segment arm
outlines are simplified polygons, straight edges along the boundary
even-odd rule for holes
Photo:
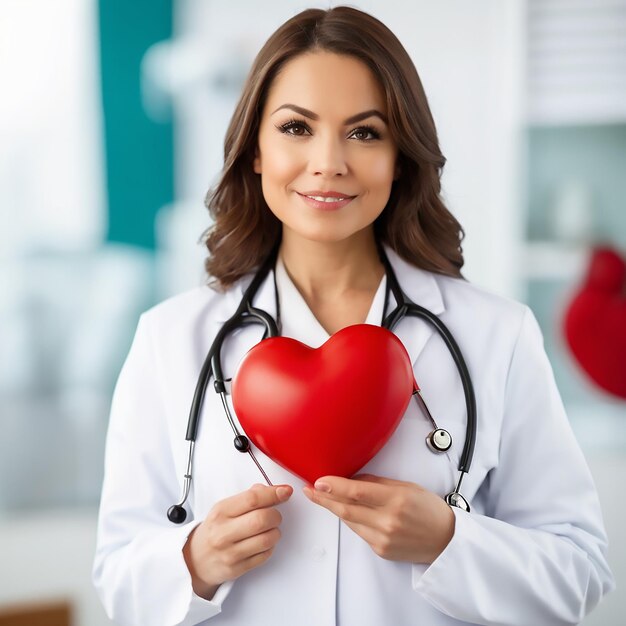
[[[194,594],[190,575],[182,552],[187,538],[199,522],[192,520],[181,526],[173,525],[166,517],[167,508],[179,499],[180,491],[160,389],[163,382],[159,377],[151,339],[149,319],[142,315],[132,347],[120,375],[113,398],[107,444],[104,481],[98,527],[98,535],[93,575],[95,585],[109,617],[121,624],[148,626],[182,625],[190,626],[218,614],[233,583],[224,583],[209,602]],[[180,435],[182,443],[184,436],[182,423]]]
[[[567,420],[542,343],[541,333],[532,314],[526,310],[508,373],[498,466],[489,473],[474,500],[484,502],[484,515],[453,509],[456,519],[454,536],[443,552],[420,577],[421,570],[413,567],[414,589],[442,612],[454,618],[478,624],[522,626],[533,623],[544,626],[578,624],[615,585],[606,560],[607,540],[593,480]]]

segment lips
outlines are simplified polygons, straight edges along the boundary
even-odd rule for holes
[[[325,211],[333,211],[342,208],[350,203],[357,196],[351,196],[334,192],[326,192],[318,195],[319,192],[315,194],[302,194],[298,192],[298,194],[305,204],[314,209]]]
[[[335,202],[354,198],[355,196],[349,194],[336,191],[330,191],[313,190],[302,193],[298,192],[300,196],[304,196],[317,201],[324,202]]]
[[[321,196],[307,195],[305,197],[315,201],[324,202],[328,203],[337,202],[350,199],[349,197],[329,196],[325,197]]]

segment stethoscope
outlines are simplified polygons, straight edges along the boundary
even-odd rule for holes
[[[226,416],[235,435],[234,446],[239,452],[249,454],[269,486],[272,483],[253,452],[248,438],[240,432],[230,412],[226,397],[226,385],[221,366],[221,348],[226,337],[237,329],[248,324],[261,324],[266,328],[262,339],[279,336],[280,310],[276,285],[275,289],[277,320],[265,311],[254,307],[252,303],[259,288],[271,269],[275,267],[278,251],[277,245],[255,275],[246,290],[235,313],[225,322],[215,337],[201,369],[191,405],[186,435],[189,446],[187,468],[185,475],[181,502],[170,507],[166,514],[171,522],[179,524],[185,521],[187,513],[184,507],[190,493],[194,450],[201,408],[210,378],[214,377],[214,389],[220,395]],[[457,367],[462,383],[466,403],[467,419],[465,441],[458,468],[459,478],[454,490],[445,496],[446,503],[469,512],[471,507],[459,491],[465,474],[469,472],[473,456],[476,436],[476,402],[471,378],[461,352],[453,336],[438,316],[427,309],[412,302],[401,289],[394,271],[382,246],[379,246],[379,254],[386,271],[387,283],[383,313],[387,310],[390,290],[397,303],[396,308],[382,320],[382,326],[391,332],[406,315],[424,319],[434,327],[445,343]],[[450,449],[452,442],[451,434],[446,430],[438,427],[420,391],[417,387],[414,392],[433,428],[425,440],[432,452],[443,453]]]

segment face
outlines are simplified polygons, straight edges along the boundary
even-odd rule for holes
[[[370,228],[387,203],[396,171],[397,147],[386,124],[387,112],[383,90],[367,66],[356,58],[325,52],[306,53],[291,60],[276,77],[270,87],[260,124],[254,171],[261,176],[263,195],[270,209],[283,224],[283,236],[298,236],[309,240],[328,242],[343,241],[363,234],[364,229]],[[322,197],[330,193],[339,199],[328,202]]]

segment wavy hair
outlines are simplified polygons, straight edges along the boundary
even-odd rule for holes
[[[244,275],[257,268],[280,241],[282,228],[264,200],[260,177],[252,168],[262,111],[272,82],[288,61],[306,52],[325,51],[353,57],[365,63],[382,87],[386,100],[390,132],[398,147],[399,178],[394,181],[386,207],[373,224],[376,240],[389,246],[400,256],[416,267],[446,275],[460,277],[463,260],[461,244],[464,234],[461,226],[442,201],[440,178],[446,160],[440,150],[436,129],[424,90],[413,62],[395,35],[381,22],[369,14],[346,5],[327,9],[308,9],[292,17],[274,32],[256,56],[226,133],[224,147],[224,165],[218,183],[208,192],[205,203],[214,222],[201,237],[210,253],[204,264],[216,287],[226,289]]]

